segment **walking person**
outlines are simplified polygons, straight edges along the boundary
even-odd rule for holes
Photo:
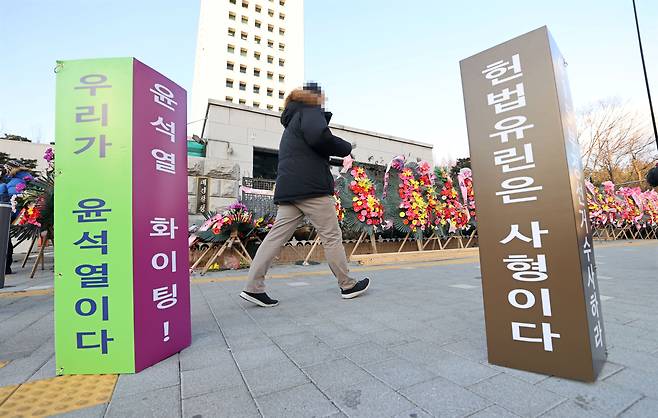
[[[260,246],[249,270],[248,282],[240,297],[259,306],[266,307],[276,306],[278,301],[270,298],[265,292],[265,276],[273,260],[291,237],[304,216],[308,218],[317,230],[323,245],[325,256],[331,270],[338,281],[342,298],[349,299],[359,296],[368,289],[370,282],[368,278],[358,281],[350,276],[340,228],[335,211],[334,180],[330,170],[329,156],[345,157],[351,154],[352,145],[331,133],[328,124],[332,115],[323,109],[325,97],[319,85],[315,83],[308,83],[301,89],[293,90],[286,99],[284,111],[281,116],[281,123],[285,128],[280,143],[278,158],[278,174],[275,185],[274,202],[278,207],[276,218],[273,226]]]

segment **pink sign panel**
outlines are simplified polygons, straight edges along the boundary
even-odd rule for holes
[[[180,351],[191,344],[190,290],[187,236],[188,227],[187,208],[187,198],[186,91],[158,72],[134,59],[133,98],[133,140],[132,145],[133,177],[133,247],[135,350],[135,371],[140,371]]]

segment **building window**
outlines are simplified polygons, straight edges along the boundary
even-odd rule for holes
[[[268,46],[269,48],[273,48],[274,43],[273,40],[268,40]]]
[[[274,76],[273,72],[268,71],[267,74],[267,78],[268,80],[272,80],[273,78],[273,74]]]
[[[268,55],[267,59],[268,63],[272,64],[274,59],[274,57],[269,55]]]
[[[232,37],[236,36],[235,35],[235,29],[231,28],[229,28],[228,31],[228,35]]]
[[[246,74],[247,68],[247,66],[245,65],[240,65],[240,73]]]
[[[247,49],[243,48],[242,47],[240,52],[241,56],[246,57],[247,55]]]
[[[279,31],[279,35],[284,36],[285,34],[285,30],[284,28],[280,28]]]
[[[231,88],[233,88],[233,80],[227,78],[226,81],[226,87]]]
[[[285,82],[285,75],[281,74],[279,76],[279,82]]]
[[[268,32],[273,32],[274,30],[274,26],[270,24],[268,26]]]
[[[255,7],[255,11],[258,13],[261,13],[262,9],[260,5],[256,5]]]
[[[268,9],[268,15],[271,17],[275,16],[274,15],[274,10],[270,9]]]
[[[253,88],[253,93],[258,94],[260,93],[260,86],[256,85],[254,85]]]
[[[242,99],[239,99],[239,104],[242,105],[246,105],[246,100]]]
[[[259,77],[260,77],[260,74],[261,70],[256,68],[255,67],[253,72],[254,76]]]
[[[279,59],[279,65],[280,67],[284,67],[285,63],[285,60],[283,59]]]
[[[260,52],[254,52],[254,57],[256,60],[260,60],[261,55]]]
[[[253,107],[260,108],[260,103],[255,101],[253,103]]]
[[[253,151],[252,165],[253,169],[253,177],[272,180],[275,180],[277,176],[278,164],[278,154],[276,150],[263,149],[259,148],[254,148]]]
[[[240,82],[239,85],[239,90],[244,91],[246,91],[246,83],[244,82]]]
[[[236,4],[236,0],[229,0],[231,4]]]
[[[227,61],[227,67],[226,65],[227,70],[229,70],[233,71],[234,69],[234,63],[229,61]]]
[[[267,108],[268,110],[272,111],[273,109],[273,105],[269,104],[268,103]]]
[[[279,2],[280,6],[285,6],[285,0],[280,0]]]
[[[241,32],[241,39],[246,41],[247,39],[248,41],[248,34],[245,32]]]
[[[285,14],[281,13],[279,13],[279,19],[281,20],[285,20]]]
[[[241,19],[241,22],[244,24],[248,24],[248,17],[243,15]]]
[[[261,37],[259,36],[254,36],[254,41],[255,39],[256,44],[261,44]]]
[[[246,1],[242,1],[242,7],[244,8],[248,8],[248,2]]]
[[[225,99],[225,101],[229,102],[233,102],[233,98],[230,96],[226,96]]]
[[[272,97],[273,95],[273,89],[271,88],[267,88],[267,95],[268,97]]]
[[[279,112],[283,112],[284,111],[284,107],[280,106],[279,108]]]
[[[284,99],[285,93],[284,91],[279,90],[279,99]]]
[[[285,49],[285,44],[281,43],[279,43],[279,49],[280,51],[284,51]]]
[[[236,18],[236,14],[232,12],[229,12],[229,19],[231,20],[235,20]]]
[[[256,20],[255,23],[255,27],[257,28],[261,28],[262,23],[260,22],[262,21]]]
[[[229,44],[228,46],[227,44],[227,51],[230,53],[234,53],[235,49],[235,47],[234,46]]]

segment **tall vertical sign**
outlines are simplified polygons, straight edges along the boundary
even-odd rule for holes
[[[55,214],[56,223],[55,282],[55,329],[57,374],[126,373],[139,371],[179,351],[190,344],[191,338],[187,244],[186,127],[186,92],[170,80],[133,58],[60,61],[57,67],[56,136],[57,144]]]
[[[585,198],[580,152],[574,128],[575,123],[564,60],[545,26],[464,60],[460,63],[478,216],[478,227],[489,362],[498,365],[586,381],[594,381],[607,357],[589,220]]]

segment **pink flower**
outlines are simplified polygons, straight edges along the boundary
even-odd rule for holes
[[[20,192],[24,191],[26,187],[24,183],[20,183],[16,185],[16,191],[20,193]]]

